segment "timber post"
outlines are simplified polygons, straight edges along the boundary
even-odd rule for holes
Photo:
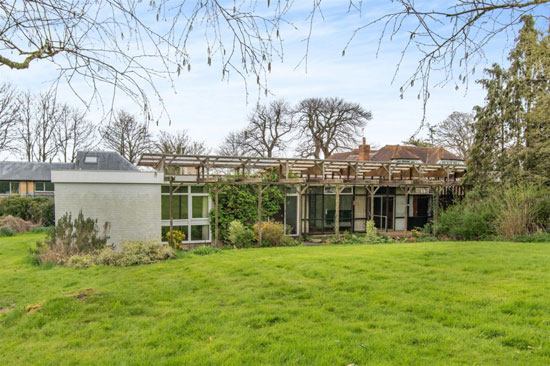
[[[336,185],[335,188],[335,204],[334,225],[334,231],[337,239],[339,239],[340,234],[339,233],[339,221],[340,201],[340,186]]]
[[[169,181],[169,228],[170,232],[169,233],[169,243],[170,247],[174,247],[173,244],[173,181],[173,177],[171,177]]]
[[[219,193],[220,189],[217,187],[214,188],[215,200],[215,221],[214,244],[217,248],[219,245]]]

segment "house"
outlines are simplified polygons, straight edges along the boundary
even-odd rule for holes
[[[54,196],[54,184],[51,179],[51,172],[54,170],[125,170],[138,171],[139,169],[115,152],[109,151],[82,151],[77,153],[74,163],[21,162],[15,161],[8,161],[0,162],[0,197],[9,195],[32,196]]]
[[[10,195],[33,196],[53,196],[54,192],[54,185],[51,181],[51,173],[52,169],[71,169],[73,164],[59,163],[23,162],[5,161],[7,162],[0,162],[0,197]]]
[[[433,217],[437,218],[441,195],[462,194],[462,188],[459,183],[465,172],[464,161],[442,148],[388,145],[374,152],[364,141],[356,150],[335,154],[327,159],[278,158],[164,154],[143,154],[138,166],[153,168],[159,174],[164,173],[164,182],[161,189],[161,217],[160,224],[163,237],[171,230],[177,229],[184,232],[189,243],[217,241],[217,222],[210,222],[209,215],[210,210],[220,210],[210,198],[208,183],[264,185],[268,184],[284,186],[285,202],[277,219],[285,224],[287,235],[330,234],[344,231],[365,232],[367,220],[373,220],[379,229],[389,231],[403,231],[422,226]],[[261,174],[267,170],[278,172],[278,180],[268,181]]]
[[[466,171],[465,163],[445,149],[396,145],[388,145],[374,151],[364,142],[357,149],[333,155],[327,159],[240,157],[146,153],[135,167],[115,152],[81,152],[73,165],[49,165],[48,175],[34,176],[4,176],[7,181],[41,181],[53,183],[55,190],[55,206],[56,220],[66,213],[76,216],[81,210],[84,215],[98,220],[99,226],[110,225],[110,242],[115,243],[125,240],[161,240],[172,230],[177,229],[185,233],[187,243],[207,243],[218,242],[218,221],[210,219],[210,211],[217,212],[223,208],[216,205],[216,191],[211,191],[212,183],[227,184],[248,184],[260,188],[268,184],[280,186],[286,195],[280,213],[274,218],[285,224],[286,234],[293,236],[340,233],[344,231],[365,232],[367,220],[373,220],[380,230],[401,232],[422,226],[431,219],[437,220],[441,197],[463,194],[460,182]],[[260,199],[262,190],[257,189]]]

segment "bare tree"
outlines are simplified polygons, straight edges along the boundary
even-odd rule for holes
[[[219,147],[217,151],[218,155],[229,156],[244,156],[250,154],[249,150],[245,146],[246,134],[244,130],[239,131],[233,131],[228,134],[225,138],[223,143]]]
[[[18,118],[17,101],[17,92],[12,85],[5,83],[0,86],[0,151],[11,150],[14,146],[13,144],[15,135],[14,132],[14,127],[16,126]]]
[[[232,73],[246,80],[248,75],[256,76],[259,89],[266,92],[266,74],[271,70],[273,57],[282,59],[281,23],[286,23],[283,17],[290,8],[291,2],[287,0],[261,2],[257,1],[222,2],[215,0],[191,1],[187,0],[177,1],[164,0],[144,2],[140,0],[35,0],[31,1],[0,1],[0,65],[15,70],[26,70],[33,64],[46,61],[54,64],[59,72],[57,82],[66,82],[86,104],[96,98],[111,102],[116,90],[124,92],[144,108],[146,116],[150,116],[152,103],[147,96],[150,89],[162,105],[162,98],[155,86],[156,79],[167,78],[170,82],[185,69],[191,71],[191,44],[195,34],[204,40],[204,54],[195,56],[193,62],[217,63],[222,78],[229,78]],[[91,97],[79,93],[78,84],[84,80],[92,89]],[[106,98],[97,87],[102,84],[112,87],[113,95]]]
[[[245,130],[243,142],[245,150],[250,154],[261,156],[272,157],[277,153],[287,148],[289,140],[286,137],[293,131],[294,127],[292,116],[291,109],[287,102],[280,100],[273,101],[267,105],[257,105],[255,110],[249,117],[249,123]]]
[[[201,141],[195,141],[191,139],[186,130],[181,130],[174,133],[166,131],[161,131],[155,142],[155,149],[161,153],[195,155],[208,154],[210,150],[207,147],[205,143]]]
[[[55,132],[68,107],[66,105],[57,103],[54,93],[42,93],[38,95],[34,95],[28,91],[19,95],[17,106],[18,110],[15,141],[16,150],[26,161],[51,162],[57,156],[58,148],[55,137]]]
[[[342,56],[359,35],[376,24],[383,24],[383,29],[379,38],[379,49],[383,43],[406,35],[408,40],[403,50],[394,75],[394,81],[404,59],[410,52],[418,60],[416,69],[406,77],[400,88],[401,97],[408,88],[418,87],[418,98],[424,100],[424,112],[430,95],[431,86],[452,83],[457,91],[463,84],[467,88],[470,77],[474,72],[477,65],[485,59],[485,50],[491,42],[506,42],[513,39],[518,30],[524,15],[533,14],[540,23],[540,29],[547,30],[549,25],[548,15],[550,0],[464,0],[438,3],[409,0],[399,0],[388,4],[386,12],[356,29],[343,49]],[[368,14],[365,0],[350,0],[349,5],[350,10]],[[434,70],[442,71],[440,80],[430,77]],[[503,43],[500,48],[506,48]]]
[[[430,126],[431,134],[431,139],[434,145],[445,147],[466,161],[469,152],[474,142],[475,133],[474,128],[474,116],[470,113],[464,113],[455,111],[445,119],[445,120],[434,126]]]
[[[347,102],[339,98],[311,98],[303,100],[299,103],[294,112],[297,118],[299,137],[299,144],[297,151],[302,157],[326,158],[335,152],[343,150],[350,149],[359,143],[362,130],[366,125],[368,120],[372,118],[371,112],[367,111],[359,104]]]
[[[210,65],[215,64],[223,79],[237,74],[246,81],[247,76],[255,75],[259,90],[267,93],[267,76],[275,59],[283,60],[281,29],[283,25],[291,25],[285,29],[297,28],[290,21],[289,12],[297,2],[291,0],[222,2],[215,0],[192,1],[186,0],[175,2],[168,0],[143,2],[139,0],[45,0],[23,1],[0,1],[0,66],[22,71],[39,62],[52,62],[59,71],[58,82],[68,83],[86,103],[96,98],[111,101],[119,89],[141,104],[149,117],[152,104],[148,96],[150,89],[162,106],[162,98],[155,85],[157,78],[173,79],[199,59]],[[438,82],[467,83],[471,71],[484,56],[484,50],[491,41],[501,41],[501,34],[512,35],[524,14],[534,14],[544,28],[548,28],[548,0],[463,0],[452,3],[419,2],[412,0],[399,0],[384,5],[382,15],[375,19],[365,18],[365,24],[356,29],[343,49],[342,55],[364,31],[376,24],[383,24],[379,44],[405,34],[408,39],[396,72],[409,51],[419,58],[417,67],[401,85],[401,93],[416,85],[425,103],[429,98],[430,85]],[[306,64],[315,20],[323,16],[323,0],[314,0],[307,15],[304,58]],[[349,12],[367,16],[380,10],[367,7],[365,0],[351,0],[340,2]],[[195,34],[204,39],[204,55],[190,55]],[[78,94],[78,82],[87,81],[93,91],[90,97]],[[431,70],[443,70],[443,81],[430,78]],[[112,95],[107,96],[97,88],[102,84],[112,87]]]
[[[36,142],[35,123],[34,119],[35,115],[33,96],[29,90],[19,95],[18,100],[18,119],[16,129],[16,151],[27,161],[33,161],[33,153]]]
[[[81,150],[85,151],[94,149],[98,144],[96,133],[97,129],[95,125],[86,119],[85,112],[67,106],[64,110],[62,117],[57,126],[55,133],[55,137],[59,158],[64,162],[75,162],[77,152]]]
[[[100,129],[100,133],[105,147],[116,151],[130,162],[135,164],[143,153],[150,151],[152,148],[152,137],[147,124],[138,122],[134,116],[124,111],[119,111],[114,121]]]
[[[41,93],[36,100],[37,115],[35,152],[34,157],[36,161],[43,162],[51,162],[56,156],[58,152],[58,147],[55,138],[55,132],[65,113],[68,107],[69,106],[57,103],[55,95],[52,93]]]

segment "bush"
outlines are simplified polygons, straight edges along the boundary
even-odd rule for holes
[[[469,240],[490,239],[494,237],[501,237],[511,240],[518,236],[527,235],[550,229],[550,191],[548,187],[524,184],[513,186],[504,186],[484,192],[475,191],[469,192],[463,201],[455,204],[441,213],[438,224],[433,227],[435,233],[439,236],[445,236],[458,240]]]
[[[220,253],[221,249],[210,246],[203,245],[196,248],[191,249],[190,248],[189,253],[196,255],[202,255],[200,256],[208,255],[216,253]]]
[[[168,259],[175,258],[175,252],[168,246],[158,242],[127,241],[122,243],[121,242],[119,249],[112,247],[108,247],[104,249],[95,256],[94,264],[110,266],[127,266],[143,264],[148,264]]]
[[[2,226],[0,230],[0,237],[10,237],[14,235],[15,234],[13,230],[10,228],[6,226]]]
[[[44,226],[53,226],[55,223],[55,212],[53,199],[46,197],[9,196],[0,200],[0,216],[5,216],[9,215]]]
[[[175,252],[168,246],[158,242],[127,241],[120,244],[119,248],[112,246],[105,247],[101,251],[88,254],[75,255],[70,257],[66,264],[75,268],[86,268],[94,265],[117,266],[128,266],[153,263],[163,260],[175,258]]]
[[[285,236],[284,233],[284,224],[277,222],[263,222],[262,225],[262,246],[266,247],[269,246],[279,246],[283,244]],[[258,229],[258,225],[256,223],[254,226],[254,232],[256,241],[258,241],[259,235]]]
[[[23,233],[28,231],[32,229],[33,225],[32,223],[16,217],[9,215],[11,216],[6,216],[0,219],[0,227],[6,227],[10,229],[15,233]]]
[[[331,244],[374,244],[389,243],[394,242],[392,238],[385,234],[379,234],[377,229],[375,226],[374,221],[368,220],[366,223],[366,230],[365,234],[360,234],[345,232],[338,237],[332,237],[327,241]]]
[[[229,224],[228,233],[229,233],[228,238],[231,243],[235,246],[240,248],[241,247],[251,247],[253,243],[254,239],[254,232],[250,229],[244,226],[240,221],[234,220]]]
[[[517,242],[550,242],[550,233],[543,232],[539,232],[537,233],[524,235],[520,235],[516,236],[513,240]]]
[[[30,230],[31,233],[47,233],[47,234],[51,233],[54,229],[53,227],[49,226],[50,227],[39,226],[37,227],[35,227]]]
[[[496,234],[493,224],[495,217],[495,210],[493,206],[487,202],[481,200],[477,201],[471,200],[465,200],[448,208],[440,215],[438,223],[434,227],[434,232],[439,236],[449,237],[455,240],[477,240],[489,238]]]
[[[186,236],[184,232],[177,230],[172,230],[173,242],[179,244],[183,242],[185,240]],[[170,232],[165,233],[165,237],[166,241],[170,242]]]
[[[49,233],[47,239],[43,242],[37,242],[37,250],[30,253],[37,256],[40,263],[47,263],[66,264],[72,256],[86,254],[92,254],[97,252],[104,248],[108,239],[107,232],[110,227],[106,224],[101,235],[97,226],[97,221],[90,218],[85,219],[82,212],[82,210],[73,222],[71,214],[66,214],[58,220],[58,222],[54,229]]]

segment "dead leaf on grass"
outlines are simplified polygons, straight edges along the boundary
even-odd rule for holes
[[[79,292],[68,295],[74,297],[75,297],[80,300],[84,300],[88,297],[92,295],[99,295],[103,294],[99,291],[95,290],[92,288],[88,288],[83,290],[82,290]]]
[[[29,305],[25,307],[25,310],[29,313],[33,313],[38,310],[42,307],[42,303],[37,303],[35,304]]]

